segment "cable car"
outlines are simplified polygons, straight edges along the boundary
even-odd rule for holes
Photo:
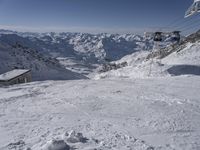
[[[175,42],[179,43],[181,38],[180,32],[182,31],[173,31],[171,37],[172,37],[172,41]]]
[[[186,18],[195,14],[199,12],[200,12],[200,0],[194,0],[194,2],[189,8],[186,12],[185,14],[185,18]]]
[[[154,41],[157,42],[161,42],[162,40],[162,32],[155,32],[154,35]]]
[[[175,42],[179,43],[181,39],[181,34],[180,36],[181,31],[166,32],[162,32],[158,31],[160,32],[145,32],[144,35],[146,39],[153,37],[154,42],[162,42],[163,40],[164,35],[166,38],[166,36],[169,37],[170,35],[170,39],[174,42]]]

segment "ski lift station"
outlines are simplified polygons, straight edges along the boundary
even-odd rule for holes
[[[31,72],[30,70],[20,69],[15,69],[13,70],[0,75],[0,85],[6,86],[16,84],[18,84],[30,82],[32,81]]]

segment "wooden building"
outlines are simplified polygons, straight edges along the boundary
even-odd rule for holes
[[[20,69],[17,69],[10,71],[0,75],[0,85],[4,85],[4,86],[16,84],[31,82],[32,81],[31,72],[30,70]]]

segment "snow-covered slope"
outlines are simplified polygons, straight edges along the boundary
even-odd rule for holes
[[[84,78],[87,78],[80,74],[72,72],[68,70],[61,66],[57,60],[47,57],[44,56],[36,50],[25,47],[19,44],[10,45],[2,42],[0,42],[0,74],[17,68],[22,69],[30,69],[32,74],[33,80],[61,80],[86,79]]]
[[[163,59],[163,63],[169,64],[182,65],[186,64],[195,65],[200,65],[200,41],[198,41],[194,43],[188,43],[185,48],[179,51],[180,52],[175,52],[168,56],[164,58]]]
[[[120,60],[113,63],[119,64],[117,63],[127,62],[129,66],[116,70],[112,70],[108,72],[103,73],[96,75],[95,79],[104,78],[122,77],[129,78],[136,78],[157,77],[171,76],[178,75],[200,75],[200,41],[196,41],[195,43],[191,43],[189,42],[185,44],[184,48],[174,52],[167,56],[161,59],[157,58],[153,58],[147,59],[150,53],[149,51],[142,51],[126,56]]]
[[[70,150],[74,149],[81,150],[199,150],[200,146],[200,110],[199,112],[200,103],[199,99],[200,95],[200,77],[182,77],[145,79],[125,80],[118,79],[114,80],[103,80],[59,81],[37,82],[5,88],[0,88],[0,150]]]

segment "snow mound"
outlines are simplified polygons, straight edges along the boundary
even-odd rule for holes
[[[42,150],[63,150],[80,149],[89,149],[93,147],[96,147],[97,149],[98,140],[90,139],[84,137],[82,133],[81,133],[73,130],[69,132],[65,132],[63,135],[55,137],[55,138],[49,141],[43,146]]]
[[[80,143],[78,142],[82,143],[86,143],[88,139],[82,136],[84,135],[81,133],[76,133],[76,132],[72,130],[71,132],[67,132],[65,133],[63,138],[68,142],[71,143]]]
[[[30,148],[26,146],[26,144],[23,140],[19,140],[18,142],[11,143],[6,146],[7,147],[0,149],[3,150],[32,150]]]
[[[82,133],[77,133],[77,132],[73,130],[69,132],[67,132],[61,136],[57,136],[56,138],[49,141],[43,146],[42,150],[69,150],[73,149],[84,150],[92,150],[90,149],[97,150],[101,150],[101,149],[105,150],[114,149],[112,148],[121,149],[129,149],[132,147],[145,150],[154,150],[154,148],[153,146],[149,146],[146,142],[127,135],[125,135],[119,132],[119,133],[116,132],[103,139],[97,139],[91,138],[89,139],[85,137],[84,138]]]
[[[47,143],[44,148],[44,150],[70,150],[70,146],[66,144],[64,140],[52,140],[48,142]]]

